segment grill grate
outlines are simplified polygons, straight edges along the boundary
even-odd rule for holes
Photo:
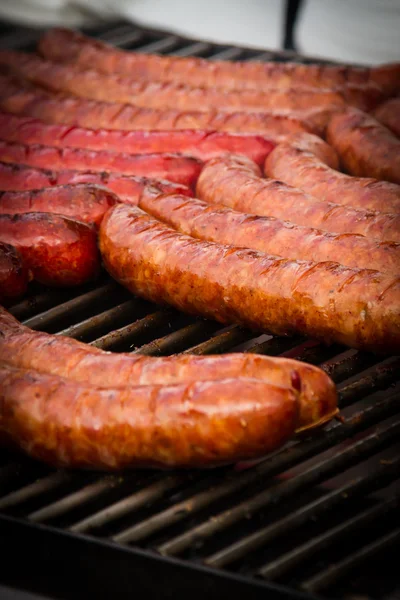
[[[27,569],[24,586],[60,597],[81,597],[57,577],[61,555],[72,566],[68,577],[78,585],[76,575],[80,569],[70,548],[84,548],[85,568],[90,570],[90,556],[100,566],[103,554],[111,557],[107,583],[99,572],[96,597],[108,597],[110,585],[114,597],[125,597],[132,573],[145,564],[151,574],[145,581],[139,576],[144,591],[158,597],[181,597],[189,574],[191,596],[204,596],[204,584],[211,598],[223,597],[232,589],[242,589],[251,599],[275,593],[276,597],[353,596],[388,598],[398,587],[398,575],[383,558],[388,552],[395,553],[399,540],[399,484],[400,382],[398,378],[400,357],[383,358],[337,345],[329,347],[300,337],[281,338],[264,334],[260,336],[236,326],[225,327],[135,298],[105,275],[96,283],[77,290],[55,291],[32,285],[31,295],[12,308],[11,312],[32,328],[74,337],[106,350],[135,352],[148,355],[166,355],[178,352],[203,354],[244,351],[291,357],[322,366],[338,385],[345,423],[334,422],[312,436],[297,440],[259,462],[196,472],[140,470],[113,476],[90,472],[57,471],[9,451],[0,453],[0,528],[9,549],[4,583],[22,585],[20,565],[24,552],[33,568]],[[294,59],[292,54],[222,46],[119,23],[101,26],[92,34],[121,47],[182,56],[196,55],[210,58],[281,60]],[[31,49],[41,32],[24,30],[19,38],[18,32],[4,27],[0,32],[0,45]],[[168,586],[154,575],[161,572],[168,578]],[[46,551],[37,550],[38,544],[50,543]],[[46,573],[46,584],[38,575],[43,568]],[[124,573],[124,583],[112,584]]]

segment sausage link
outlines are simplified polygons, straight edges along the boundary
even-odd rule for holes
[[[335,202],[356,208],[367,209],[390,213],[400,213],[400,186],[395,184],[364,177],[357,178],[341,173],[326,162],[322,156],[315,153],[312,148],[310,140],[315,139],[322,143],[321,139],[310,134],[296,135],[276,147],[266,160],[265,165],[265,175],[277,179],[298,188],[323,201]]]
[[[373,112],[373,116],[383,125],[389,129],[400,139],[400,97],[395,97],[397,98],[392,98],[379,105]]]
[[[45,60],[36,55],[3,49],[0,53],[0,65],[6,65],[31,82],[54,92],[62,92],[89,99],[130,104],[134,106],[159,109],[172,108],[184,111],[191,110],[207,111],[217,109],[226,112],[238,111],[249,112],[264,112],[270,110],[298,110],[325,107],[329,109],[346,106],[348,100],[360,108],[371,109],[383,98],[378,89],[364,90],[356,88],[346,93],[329,89],[281,88],[277,87],[266,90],[226,90],[208,87],[192,87],[183,82],[165,82],[142,80],[130,74],[105,74],[90,67],[84,70],[71,63],[66,65]]]
[[[278,448],[293,435],[297,420],[297,397],[292,390],[276,387],[254,380],[227,380],[211,382],[198,382],[174,386],[150,386],[119,389],[99,389],[51,375],[13,368],[8,366],[0,366],[0,432],[31,456],[57,466],[114,470],[132,467],[209,467],[246,458],[260,457]]]
[[[111,103],[79,98],[73,96],[57,95],[23,83],[16,84],[14,78],[0,75],[0,109],[10,113],[38,118],[48,123],[62,124],[96,129],[101,128],[131,131],[136,130],[180,130],[193,129],[222,131],[231,133],[263,135],[272,141],[279,141],[289,134],[304,131],[320,134],[324,132],[332,111],[320,108],[298,111],[273,111],[266,113],[251,113],[237,112],[229,113],[218,111],[203,112],[198,110],[188,111],[181,111],[174,109],[164,109],[140,108],[125,104]]]
[[[52,286],[76,286],[94,278],[98,275],[100,267],[96,230],[85,223],[69,219],[61,215],[34,212],[25,214],[9,215],[0,215],[0,241],[13,245],[20,253],[25,264],[32,272],[35,279],[40,282]]]
[[[167,303],[188,313],[197,314],[225,323],[235,322],[255,330],[283,334],[301,333],[327,342],[334,341],[354,347],[394,353],[400,349],[400,279],[371,270],[350,269],[331,262],[320,263],[282,259],[251,250],[201,241],[178,233],[134,207],[121,204],[111,208],[105,216],[100,227],[99,242],[105,267],[113,277],[132,292],[156,303]]]
[[[67,170],[55,171],[8,163],[0,163],[0,191],[17,191],[32,190],[56,186],[82,184],[92,184],[102,186],[115,193],[121,201],[136,205],[140,195],[146,185],[153,184],[161,185],[164,191],[176,192],[185,195],[192,195],[191,190],[182,184],[176,184],[166,181],[159,181],[143,177],[127,176],[104,172],[82,172],[74,170]]]
[[[58,171],[66,169],[80,171],[107,172],[166,180],[189,186],[194,185],[200,172],[202,164],[198,159],[192,157],[168,154],[133,155],[107,151],[95,151],[68,147],[62,148],[39,145],[27,145],[11,142],[0,141],[0,161],[4,162],[20,164],[41,168],[47,168],[49,164],[54,171]]]
[[[30,274],[23,262],[20,254],[12,245],[0,242],[0,303],[5,304],[11,303],[20,297],[26,292],[30,278]]]
[[[327,129],[327,140],[337,151],[343,165],[350,174],[363,177],[370,177],[395,183],[400,185],[400,140],[389,130],[371,116],[355,109],[349,109],[339,115],[334,115],[331,120]]]
[[[112,206],[118,202],[118,197],[107,189],[99,186],[86,184],[77,184],[22,191],[12,191],[0,192],[0,214],[17,214],[33,212],[40,212],[61,214],[70,218],[79,220],[85,223],[92,224],[98,227],[106,211]]]
[[[0,137],[6,141],[27,144],[37,144],[60,147],[72,147],[98,151],[105,150],[130,154],[169,153],[181,153],[206,161],[224,152],[232,152],[245,155],[261,166],[264,162],[266,157],[273,147],[272,143],[263,137],[255,135],[250,136],[213,131],[189,130],[141,131],[129,131],[102,129],[89,129],[59,125],[51,125],[39,120],[28,117],[22,117],[0,112]]]
[[[314,366],[296,360],[271,357],[248,353],[244,354],[238,353],[210,356],[182,355],[163,357],[151,357],[121,353],[106,352],[73,339],[32,330],[20,323],[9,313],[0,306],[0,360],[19,368],[28,369],[68,378],[78,382],[101,388],[109,387],[111,381],[114,388],[148,385],[171,385],[236,378],[257,379],[271,385],[290,389],[299,396],[299,429],[309,429],[329,420],[337,412],[337,396],[334,384],[324,371]]]
[[[66,29],[57,28],[45,32],[38,44],[39,52],[46,58],[54,61],[67,62],[82,67],[94,68],[106,73],[134,74],[137,78],[184,82],[194,86],[219,87],[230,89],[259,89],[273,85],[280,88],[309,86],[326,88],[350,84],[377,84],[389,95],[393,95],[400,87],[400,64],[389,64],[371,68],[363,67],[335,66],[315,64],[310,65],[286,62],[264,62],[214,61],[193,57],[180,57],[162,56],[123,51],[105,43]]]
[[[290,222],[268,217],[264,217],[245,214],[220,206],[211,206],[201,200],[173,194],[162,195],[157,188],[146,188],[140,198],[138,207],[180,232],[196,238],[241,247],[249,248],[295,260],[311,260],[317,262],[334,261],[349,267],[374,269],[387,273],[400,276],[400,243],[390,242],[376,242],[358,234],[345,234],[337,235],[306,227],[297,226]]]
[[[340,234],[355,233],[381,242],[386,241],[400,242],[400,215],[361,210],[342,205],[320,201],[300,190],[276,180],[262,179],[260,170],[255,164],[243,157],[229,155],[213,159],[204,166],[197,183],[196,195],[207,202],[214,204],[223,204],[237,211],[290,221],[296,224]]]

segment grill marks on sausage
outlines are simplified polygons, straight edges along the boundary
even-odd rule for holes
[[[208,203],[224,205],[241,212],[287,220],[302,226],[318,228],[332,233],[343,234],[351,233],[364,235],[372,240],[400,242],[400,216],[396,214],[386,214],[367,210],[355,209],[351,207],[319,200],[300,190],[280,181],[261,178],[261,171],[255,164],[243,157],[230,155],[219,157],[208,162],[203,169],[199,177],[196,188],[196,195]]]
[[[189,129],[212,130],[232,133],[264,135],[272,141],[283,139],[286,135],[301,131],[320,133],[324,130],[332,111],[318,108],[299,112],[288,112],[252,113],[236,112],[228,113],[215,110],[206,112],[198,111],[181,111],[173,109],[164,109],[138,108],[131,105],[104,102],[50,93],[20,81],[17,86],[14,78],[2,75],[0,79],[0,109],[14,114],[37,118],[49,123],[72,125],[94,129],[101,128],[131,131],[140,130],[157,130],[164,131],[170,129],[185,130]]]
[[[384,302],[378,302],[379,293],[395,278],[372,270],[352,270],[335,263],[314,263],[281,259],[250,250],[237,249],[209,242],[203,242],[175,232],[131,206],[117,205],[107,213],[100,228],[100,248],[105,266],[112,276],[134,293],[158,303],[168,303],[184,311],[209,317],[225,323],[236,322],[256,330],[265,330],[280,334],[299,332],[326,341],[333,340],[354,347],[387,351],[398,349],[400,340],[400,279],[391,289]],[[367,320],[363,316],[368,305]]]
[[[234,152],[245,155],[261,166],[274,145],[263,137],[255,135],[251,136],[230,134],[222,132],[194,130],[138,131],[130,131],[103,129],[88,129],[76,126],[51,125],[37,119],[12,115],[8,113],[0,113],[0,137],[6,141],[27,144],[38,144],[59,147],[72,147],[98,151],[103,150],[131,154],[172,153],[183,153],[205,161],[225,152]]]
[[[149,357],[129,354],[105,352],[69,338],[32,330],[22,325],[6,311],[0,307],[0,330],[4,334],[0,341],[0,360],[14,367],[33,370],[63,377],[99,388],[108,388],[111,382],[116,389],[134,386],[189,384],[198,381],[214,381],[233,378],[258,380],[268,385],[289,388],[298,396],[299,404],[298,428],[312,428],[314,423],[329,420],[336,411],[337,397],[334,384],[321,369],[295,360],[240,353],[211,356],[184,355],[164,357]]]
[[[191,190],[184,185],[142,177],[120,175],[115,173],[68,170],[54,171],[10,163],[0,162],[0,191],[19,191],[73,184],[93,184],[106,187],[117,195],[122,201],[137,204],[139,196],[145,186],[156,183],[165,191],[172,191],[188,195],[192,194]]]
[[[400,274],[400,245],[393,242],[379,242],[371,241],[361,235],[351,234],[334,235],[320,230],[295,225],[288,221],[245,214],[218,205],[214,207],[200,200],[171,194],[167,195],[160,194],[157,188],[146,188],[140,198],[138,207],[182,233],[198,238],[224,244],[249,248],[295,260],[312,260],[316,262],[332,260],[351,267],[375,269],[386,273]]]
[[[389,182],[364,177],[353,177],[339,172],[333,164],[329,164],[322,153],[318,152],[317,143],[324,143],[311,134],[298,134],[289,138],[275,148],[267,158],[265,164],[265,175],[281,180],[288,184],[298,188],[323,201],[335,202],[355,208],[368,209],[389,213],[400,213],[400,186]],[[380,143],[368,145],[368,151],[372,152],[371,161],[379,161]],[[343,144],[332,142],[347,165],[342,149],[346,135],[343,131]],[[387,157],[387,165],[397,160],[393,147],[393,158],[389,151]],[[363,143],[361,130],[357,129],[360,147]],[[333,132],[336,128],[334,124],[329,126],[329,131]],[[367,175],[361,168],[358,175]],[[355,160],[358,146],[354,144]],[[400,140],[397,155],[400,156]],[[350,145],[353,143],[346,137]],[[365,151],[360,149],[361,154]]]
[[[337,151],[343,166],[352,175],[363,177],[371,177],[400,185],[400,140],[388,129],[371,116],[353,108],[349,108],[340,115],[335,115],[331,120],[327,129],[327,140]],[[399,203],[396,208],[399,210]]]
[[[39,42],[39,51],[45,57],[55,61],[71,63],[84,67],[95,68],[105,73],[124,73],[144,79],[153,79],[163,81],[184,81],[196,86],[222,87],[228,89],[260,89],[264,86],[290,87],[294,85],[300,87],[332,87],[353,84],[359,85],[376,84],[390,96],[400,88],[400,65],[396,64],[370,68],[359,68],[344,66],[314,65],[304,65],[295,63],[220,61],[214,61],[193,57],[177,57],[148,55],[120,50],[103,42],[89,38],[78,33],[62,28],[56,28],[45,33]]]

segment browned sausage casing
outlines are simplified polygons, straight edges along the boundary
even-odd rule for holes
[[[235,378],[256,379],[275,386],[289,388],[299,396],[299,418],[298,429],[308,429],[330,419],[337,412],[337,397],[335,387],[330,378],[319,368],[296,360],[241,353],[211,356],[181,355],[166,357],[150,357],[130,354],[106,352],[73,339],[32,330],[22,325],[9,313],[0,307],[0,360],[19,368],[30,369],[71,379],[75,381],[101,388],[110,387],[110,381],[115,388],[144,385],[170,385]]]
[[[381,123],[389,129],[400,139],[400,97],[395,97],[397,98],[392,98],[379,105],[373,112],[374,117]]]
[[[137,205],[138,199],[145,186],[156,183],[166,191],[171,191],[192,195],[191,189],[183,185],[161,180],[156,180],[144,177],[126,176],[115,173],[68,170],[55,171],[17,164],[0,162],[0,191],[15,191],[32,190],[62,185],[91,184],[103,186],[115,193],[121,201]]]
[[[29,281],[30,275],[26,267],[23,262],[20,254],[12,245],[0,242],[0,303],[7,304],[19,298],[26,292]]]
[[[222,132],[195,130],[131,131],[104,129],[91,129],[74,126],[48,124],[42,121],[28,117],[18,116],[0,112],[0,134],[1,138],[8,141],[29,144],[39,144],[64,148],[69,147],[97,150],[107,150],[130,154],[169,153],[180,153],[195,157],[205,161],[226,152],[233,152],[247,156],[258,164],[263,165],[266,157],[273,148],[273,144],[263,137],[256,135],[231,134]]]
[[[9,163],[20,164],[47,169],[50,165],[53,171],[72,170],[99,173],[108,172],[128,176],[146,177],[170,181],[176,183],[190,186],[195,184],[203,163],[196,158],[175,154],[154,154],[134,155],[116,152],[104,151],[96,151],[72,147],[59,148],[51,146],[36,145],[28,145],[11,142],[5,142],[0,140],[0,161]]]
[[[205,467],[261,456],[277,448],[293,435],[297,420],[298,399],[291,389],[272,386],[256,380],[241,379],[207,382],[197,382],[173,386],[148,386],[119,389],[99,389],[55,376],[2,365],[0,369],[0,432],[31,456],[57,466],[98,468],[111,470],[142,466],[183,467]]]
[[[113,277],[135,294],[158,303],[168,303],[183,311],[208,317],[224,323],[238,323],[259,331],[266,330],[278,334],[300,333],[329,342],[334,341],[360,348],[394,353],[400,349],[400,280],[372,270],[349,269],[336,263],[315,263],[303,261],[291,261],[249,250],[197,240],[176,232],[133,207],[126,205],[116,205],[105,215],[100,228],[100,248],[105,266]]]
[[[287,220],[299,225],[316,228],[335,233],[357,233],[379,241],[391,241],[400,242],[400,215],[380,213],[358,209],[338,204],[320,201],[300,190],[276,180],[261,179],[261,171],[254,163],[244,157],[225,155],[208,162],[203,169],[197,182],[196,195],[210,203],[224,205],[241,212]]]
[[[222,206],[215,207],[197,199],[173,194],[161,194],[157,187],[145,189],[139,200],[138,207],[184,234],[197,238],[235,246],[249,248],[295,260],[332,261],[351,267],[373,269],[400,276],[400,243],[369,240],[364,236],[353,234],[336,235],[320,230],[295,225],[290,222],[266,217],[244,214]]]
[[[295,135],[276,147],[266,160],[265,165],[266,176],[283,181],[288,184],[301,189],[305,192],[321,200],[347,205],[357,208],[373,210],[390,213],[400,213],[400,186],[384,181],[364,177],[356,178],[337,171],[337,167],[328,164],[321,153],[317,152],[311,141],[318,140],[321,144],[325,142],[311,134]]]
[[[64,92],[80,97],[109,102],[125,103],[147,108],[209,111],[215,109],[224,111],[263,112],[270,110],[298,110],[324,107],[333,110],[337,107],[344,107],[348,103],[367,110],[374,108],[383,96],[378,88],[353,87],[340,90],[304,88],[286,88],[272,87],[267,90],[225,90],[213,87],[192,87],[183,81],[178,83],[140,80],[133,74],[121,75],[117,73],[106,74],[92,68],[82,69],[71,63],[67,65],[45,60],[36,55],[13,51],[3,50],[0,54],[0,63],[17,71],[20,75],[38,85],[55,92]]]
[[[40,212],[61,214],[70,218],[79,220],[85,223],[93,224],[98,227],[106,211],[118,201],[118,197],[107,189],[100,186],[85,184],[58,186],[33,190],[0,192],[0,214],[18,214],[32,212]]]
[[[280,87],[329,87],[350,84],[378,84],[389,95],[393,95],[400,87],[400,64],[390,64],[370,68],[364,67],[332,66],[328,65],[269,62],[210,61],[205,59],[188,57],[162,56],[123,51],[105,43],[66,29],[58,28],[46,32],[39,43],[39,50],[42,55],[52,60],[72,63],[76,65],[97,69],[106,73],[125,73],[144,79],[152,79],[166,81],[182,81],[194,85],[232,89],[259,89],[273,85]]]
[[[100,266],[96,232],[94,228],[84,223],[70,219],[61,215],[36,212],[22,214],[10,215],[0,215],[0,241],[11,244],[20,252],[25,264],[32,272],[35,279],[46,285],[61,287],[79,285],[98,276]]]
[[[278,111],[247,113],[241,111],[229,113],[215,110],[206,112],[197,110],[187,111],[167,109],[138,108],[131,105],[84,99],[73,96],[59,95],[50,93],[23,82],[15,82],[15,78],[0,75],[0,109],[13,114],[29,116],[40,119],[48,123],[62,124],[95,129],[101,128],[131,131],[140,130],[159,131],[193,129],[223,131],[231,133],[263,135],[274,142],[284,139],[286,135],[302,131],[309,131],[313,133],[322,134],[332,113],[331,110],[316,108],[293,111]]]
[[[348,109],[347,111],[333,117],[329,123],[327,130],[327,140],[337,151],[343,165],[350,174],[364,177],[370,177],[395,183],[400,185],[400,140],[389,130],[371,116],[356,109]]]

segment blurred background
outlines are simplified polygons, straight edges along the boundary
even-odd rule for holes
[[[101,20],[125,19],[144,25],[211,41],[252,46],[273,50],[294,49],[303,54],[351,63],[374,64],[400,60],[400,0],[200,0],[83,0],[79,1],[61,0],[0,0],[0,19],[32,27],[45,27],[58,24],[74,27],[86,26]]]

